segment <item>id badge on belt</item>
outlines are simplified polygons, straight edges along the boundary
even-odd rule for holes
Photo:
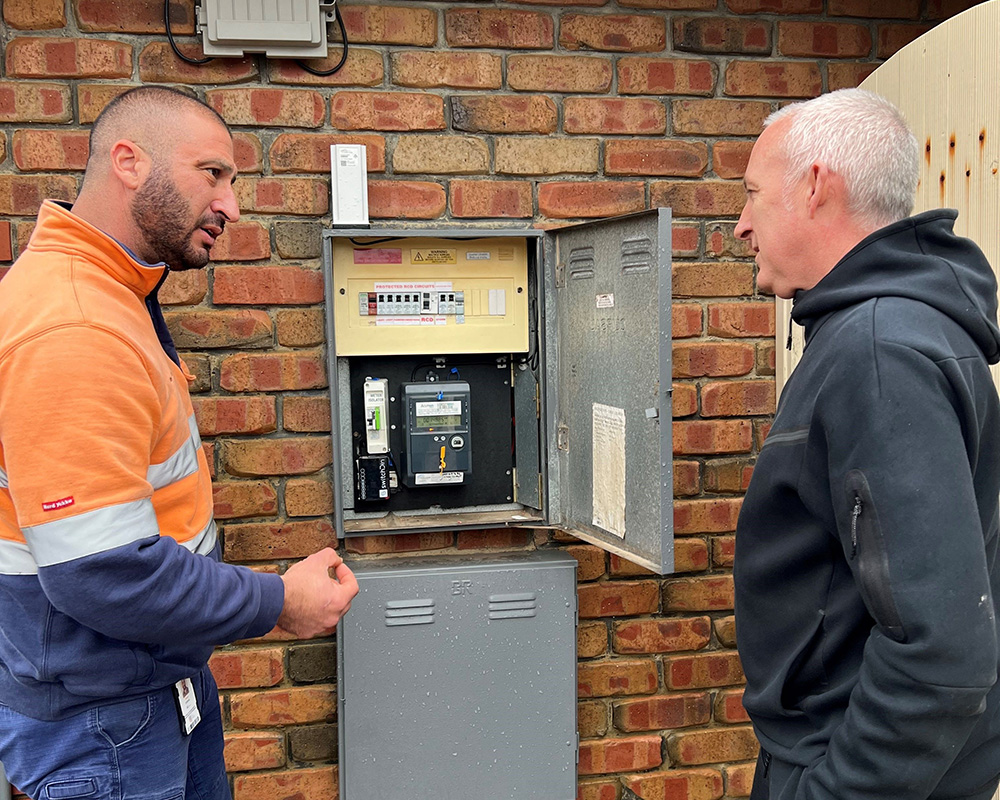
[[[201,719],[193,684],[190,678],[186,678],[174,684],[174,694],[180,719],[181,728],[184,735],[189,735],[199,723]]]

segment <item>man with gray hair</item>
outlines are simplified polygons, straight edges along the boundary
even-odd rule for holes
[[[737,641],[747,680],[744,702],[761,744],[752,799],[808,800],[962,798],[989,800],[1000,776],[1000,693],[997,688],[998,512],[1000,493],[1000,406],[988,366],[1000,360],[996,280],[980,249],[953,233],[955,210],[934,210],[910,217],[918,176],[919,146],[899,112],[886,100],[863,90],[843,90],[783,109],[768,118],[744,173],[747,200],[735,232],[755,251],[760,289],[794,301],[792,318],[805,327],[806,351],[782,393],[772,428],[759,454],[738,524],[735,567]]]

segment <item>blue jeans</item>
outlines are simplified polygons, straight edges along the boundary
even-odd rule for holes
[[[202,719],[189,737],[182,734],[172,686],[141,696],[99,706],[59,721],[38,721],[18,713],[0,703],[0,760],[6,769],[10,783],[36,800],[231,800],[223,758],[223,739],[217,687],[208,667],[192,678]]]

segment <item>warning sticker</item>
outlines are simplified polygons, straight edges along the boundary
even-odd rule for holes
[[[609,293],[605,294],[596,294],[596,308],[611,308],[615,305],[613,293]]]
[[[620,538],[625,538],[626,496],[625,487],[626,465],[625,428],[625,409],[594,403],[592,412],[593,506],[593,524]]]
[[[373,248],[371,249],[355,249],[353,252],[355,264],[402,264],[402,250],[399,248]]]
[[[466,253],[466,259],[471,261],[476,260],[480,261],[485,260],[491,260],[491,253],[488,251],[470,251]]]
[[[453,249],[412,249],[410,252],[410,259],[412,264],[424,264],[457,265],[457,250]]]
[[[464,473],[455,471],[450,472],[432,473],[417,473],[414,477],[414,481],[416,485],[442,484],[452,484],[463,483]]]

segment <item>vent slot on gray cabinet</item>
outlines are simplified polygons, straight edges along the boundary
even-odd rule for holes
[[[643,237],[623,240],[621,247],[622,269],[622,274],[637,273],[644,273],[650,271],[654,262],[654,251],[652,241],[648,238]]]
[[[489,597],[489,619],[496,620],[532,617],[536,616],[537,598],[535,593],[522,593],[518,594],[494,595]]]
[[[418,600],[390,601],[385,602],[385,625],[390,626],[419,625],[430,624],[434,623],[435,603],[433,599],[416,599]]]
[[[568,265],[569,277],[574,280],[591,279],[594,277],[595,265],[595,251],[593,247],[587,246],[588,247],[575,248],[569,253]]]

